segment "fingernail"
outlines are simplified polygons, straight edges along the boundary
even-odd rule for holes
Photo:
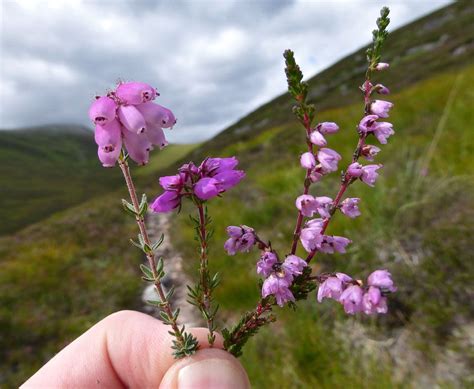
[[[221,359],[205,359],[186,366],[180,370],[178,377],[178,389],[188,389],[207,388],[212,389],[216,388],[225,389],[229,388],[242,389],[246,389],[250,387],[247,378],[243,373],[241,367],[230,361]]]

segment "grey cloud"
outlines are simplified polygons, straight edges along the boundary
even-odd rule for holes
[[[174,141],[188,142],[206,139],[271,98],[284,91],[285,79],[282,70],[282,50],[293,47],[306,74],[310,76],[367,42],[380,5],[372,1],[345,2],[339,1],[181,1],[74,1],[66,2],[4,2],[3,9],[0,74],[1,90],[0,127],[11,128],[55,122],[87,124],[87,109],[94,95],[113,87],[118,78],[147,81],[157,87],[161,94],[158,102],[173,109],[179,119],[179,124],[169,137]],[[411,1],[389,3],[392,9],[394,25],[398,26],[449,2],[445,0],[426,2]]]

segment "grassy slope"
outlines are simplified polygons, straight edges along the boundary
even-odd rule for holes
[[[415,347],[433,354],[467,347],[454,336],[471,311],[467,278],[473,273],[468,256],[472,251],[467,231],[472,230],[472,181],[468,168],[473,149],[471,109],[468,104],[472,97],[473,68],[464,68],[462,82],[426,177],[420,190],[414,190],[414,182],[420,170],[417,164],[429,146],[455,78],[454,71],[462,69],[472,56],[472,51],[453,57],[447,54],[473,40],[472,25],[464,3],[394,33],[388,48],[394,65],[384,76],[396,92],[406,85],[406,80],[427,80],[393,96],[397,105],[393,116],[398,132],[379,158],[385,163],[384,176],[375,189],[356,184],[351,193],[363,197],[363,218],[355,221],[337,217],[331,231],[350,236],[355,242],[347,256],[319,257],[316,266],[347,271],[363,277],[366,268],[384,264],[395,272],[401,291],[391,302],[393,315],[376,321],[364,322],[364,330],[377,337],[404,328],[415,328],[421,340]],[[119,198],[126,195],[121,190],[59,214],[12,236],[0,239],[0,313],[2,374],[0,380],[12,387],[18,384],[62,346],[104,315],[117,309],[136,307],[139,288],[136,266],[138,255],[123,238],[135,234],[134,224],[120,212]],[[226,257],[221,248],[225,223],[248,223],[274,239],[277,247],[282,248],[293,227],[293,202],[300,186],[302,173],[294,156],[302,151],[302,135],[290,113],[288,97],[281,97],[256,111],[185,158],[198,160],[208,154],[238,156],[249,175],[245,182],[210,207],[216,226],[215,245],[212,250],[212,266],[223,270],[223,283],[218,296],[230,321],[237,312],[252,306],[256,293],[253,256]],[[285,382],[293,382],[292,387],[364,386],[387,387],[391,385],[390,371],[395,367],[385,352],[376,367],[362,354],[369,342],[363,337],[358,344],[351,329],[345,339],[335,336],[336,328],[359,324],[359,319],[348,319],[332,304],[317,305],[309,300],[295,317],[285,310],[279,313],[281,320],[249,344],[243,360],[256,387],[285,387]],[[330,138],[331,145],[347,158],[354,145],[353,127],[360,117],[361,107],[355,92],[362,70],[355,71],[356,57],[350,57],[310,81],[318,89],[327,86],[324,98],[314,95],[321,111],[319,120],[335,120],[341,125],[342,131]],[[431,52],[407,54],[408,48],[438,39],[445,30],[450,38]],[[183,228],[185,216],[178,219],[175,239],[187,256],[194,256],[194,250],[182,243],[190,234]],[[338,181],[335,175],[318,187],[317,193],[333,194]],[[147,186],[157,179],[153,175],[141,173],[142,186]],[[436,75],[437,71],[448,69],[451,73]],[[371,369],[360,369],[366,360]],[[444,17],[455,12],[456,18]]]

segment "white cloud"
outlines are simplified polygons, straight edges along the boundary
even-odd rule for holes
[[[190,0],[186,1],[120,0],[87,1],[3,0],[2,7],[0,76],[1,95],[0,127],[11,128],[55,122],[87,124],[87,109],[94,95],[102,93],[113,86],[117,79],[146,81],[157,87],[161,94],[159,102],[173,109],[179,119],[179,123],[170,138],[181,142],[203,140],[213,135],[239,118],[285,90],[285,79],[282,69],[282,51],[287,48],[294,49],[305,74],[309,77],[368,42],[381,4],[376,1],[246,1]],[[449,0],[417,1],[387,1],[392,11],[392,29],[446,4]]]

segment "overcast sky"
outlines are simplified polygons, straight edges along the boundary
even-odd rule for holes
[[[87,117],[88,107],[94,96],[112,88],[118,79],[149,82],[162,94],[156,101],[171,108],[178,118],[178,124],[170,137],[171,141],[192,142],[207,139],[263,103],[285,91],[282,52],[287,48],[292,48],[307,78],[369,42],[381,5],[388,5],[391,9],[391,30],[447,4],[448,0],[364,1],[284,1],[216,0],[164,1],[100,0],[93,1],[1,0],[0,107],[0,129],[54,123],[90,124]]]

